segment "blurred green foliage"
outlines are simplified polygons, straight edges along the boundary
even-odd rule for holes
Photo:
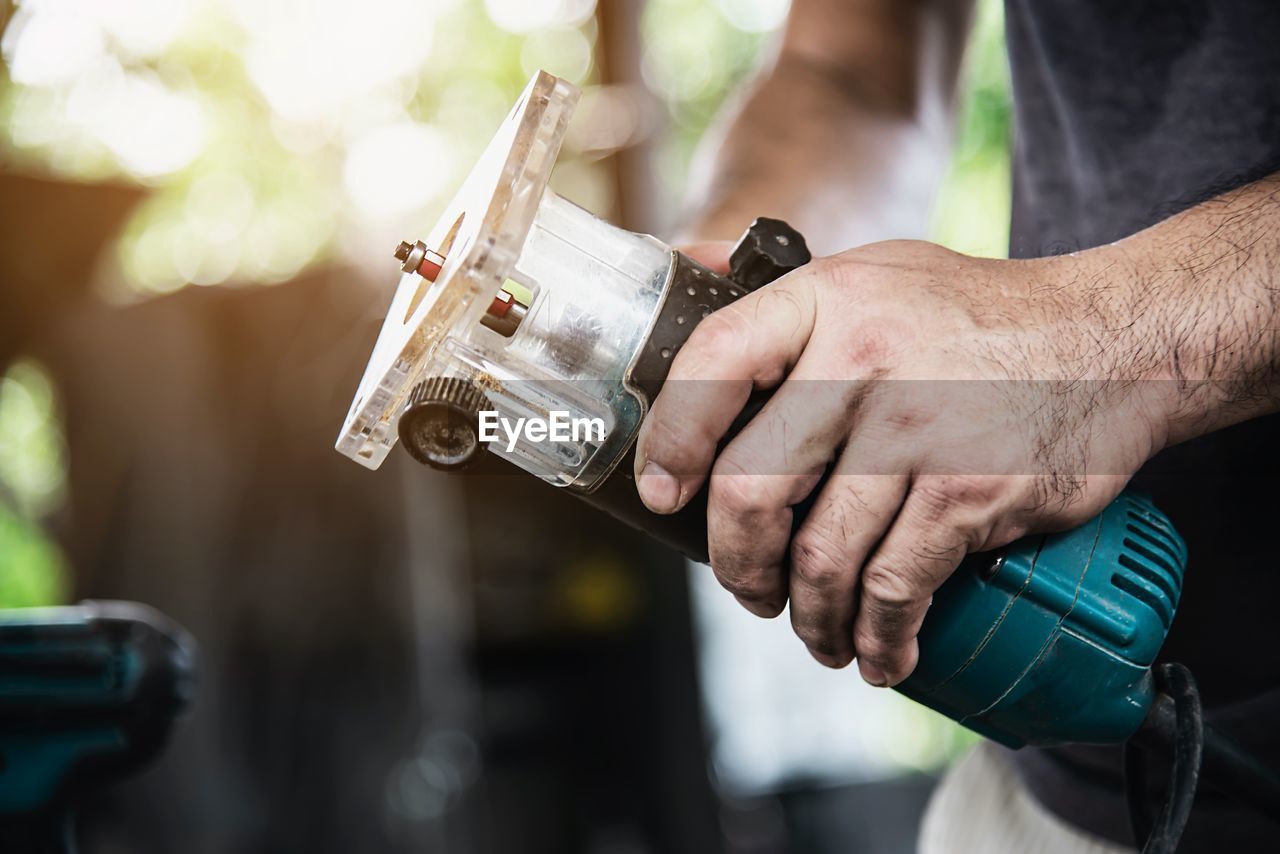
[[[533,70],[541,67],[590,87],[596,81],[593,0],[375,0],[357,7],[329,0],[301,17],[289,4],[231,0],[140,0],[107,4],[86,0],[55,4],[29,2],[19,6],[3,37],[6,75],[0,82],[0,145],[6,160],[81,180],[124,177],[154,189],[132,218],[115,248],[117,285],[123,293],[158,293],[193,284],[275,282],[294,276],[306,265],[338,258],[363,262],[401,232],[434,218]],[[653,171],[668,202],[678,204],[692,150],[725,99],[758,64],[786,13],[788,0],[647,0],[640,21],[643,81],[668,109]],[[999,0],[980,0],[968,61],[954,159],[934,220],[936,239],[957,249],[988,255],[1003,253],[1008,207],[1008,85]],[[558,189],[593,211],[611,208],[611,184],[595,158],[569,151],[557,176]]]
[[[65,460],[56,411],[54,392],[48,377],[33,361],[16,362],[0,380],[0,608],[57,603],[64,596],[65,580],[61,557],[56,547],[42,532],[38,523],[61,503],[65,486]]]
[[[62,499],[65,472],[62,445],[57,428],[54,390],[49,378],[36,363],[24,360],[13,364],[0,381],[0,484],[21,514],[28,516],[43,515],[56,508]]]
[[[674,207],[682,203],[689,163],[703,133],[729,97],[761,63],[761,49],[768,49],[775,37],[771,30],[782,24],[788,5],[786,0],[764,0],[750,11],[745,3],[722,0],[718,4],[701,0],[650,0],[645,5],[640,27],[645,50],[641,73],[647,85],[666,104],[668,123],[657,148],[653,172],[664,198]]]
[[[433,221],[536,68],[542,67],[583,85],[595,78],[593,0],[370,0],[361,4],[322,0],[306,4],[249,0],[68,0],[56,4],[27,1],[19,6],[3,39],[8,78],[0,87],[0,146],[7,161],[76,180],[125,179],[152,187],[115,246],[114,284],[120,296],[164,293],[190,284],[269,283],[292,278],[308,265],[338,260],[366,263],[405,233]],[[609,203],[603,171],[567,152],[564,182],[587,201]]]
[[[65,574],[61,554],[39,527],[28,519],[16,515],[0,504],[0,608],[9,608],[59,604],[66,600]]]
[[[979,0],[962,78],[957,117],[957,128],[951,164],[934,211],[932,239],[960,252],[987,257],[1007,257],[1011,203],[1010,141],[1011,137],[1011,91],[1007,58],[1004,48],[1004,14],[1001,0]]]

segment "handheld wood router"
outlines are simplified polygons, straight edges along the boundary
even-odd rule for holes
[[[540,72],[531,82],[429,237],[396,248],[404,273],[336,447],[358,463],[376,469],[399,438],[413,458],[440,469],[461,469],[486,452],[571,492],[699,560],[706,561],[705,495],[674,516],[653,515],[639,502],[631,472],[637,431],[683,342],[702,318],[810,260],[802,236],[777,220],[756,220],[732,254],[730,275],[723,278],[653,237],[616,228],[557,195],[547,184],[579,92],[568,82]],[[1123,494],[1097,518],[1072,532],[1025,538],[995,555],[972,555],[936,595],[920,634],[919,666],[896,690],[1008,746],[1126,742],[1136,735],[1177,746],[1174,793],[1156,821],[1147,850],[1172,850],[1190,807],[1203,745],[1207,774],[1248,801],[1280,804],[1275,778],[1213,739],[1204,742],[1194,684],[1184,669],[1154,666],[1177,609],[1187,557],[1185,545],[1167,518],[1139,495]],[[560,412],[568,423],[598,426],[542,442],[516,435],[509,441],[483,441],[482,414],[516,421]],[[1153,822],[1138,822],[1142,839]]]

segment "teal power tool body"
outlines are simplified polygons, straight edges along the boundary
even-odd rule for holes
[[[74,849],[72,818],[77,802],[89,791],[141,769],[162,751],[178,714],[189,704],[193,686],[194,643],[183,629],[150,608],[135,603],[102,601],[63,607],[0,610],[0,849],[17,852],[66,852]]]
[[[1124,742],[1139,729],[1158,694],[1152,669],[1176,611],[1187,559],[1184,543],[1166,518],[1145,498],[1126,492],[1089,523],[1066,533],[1024,538],[995,555],[973,555],[938,591],[919,637],[919,665],[898,691],[1007,746]]]
[[[661,389],[676,354],[700,319],[811,260],[802,236],[779,220],[757,219],[733,252],[726,278],[652,237],[618,229],[558,196],[547,184],[578,94],[572,84],[539,72],[427,239],[401,243],[395,254],[404,272],[336,448],[365,467],[377,468],[398,440],[417,461],[445,470],[461,469],[484,457],[497,457],[583,499],[699,561],[706,561],[705,492],[671,517],[652,514],[639,501],[633,479],[634,443],[641,421]],[[1193,684],[1185,671],[1154,666],[1177,609],[1188,554],[1171,523],[1145,498],[1125,493],[1093,521],[1072,532],[1023,539],[995,555],[972,555],[936,595],[921,632],[919,666],[898,690],[982,734],[1012,747],[1074,743],[1119,744],[1137,738],[1177,747],[1174,774],[1181,799],[1169,801],[1150,835],[1136,822],[1151,851],[1170,850],[1187,815],[1204,745]],[[565,424],[599,426],[542,441],[528,432],[493,441],[485,420],[514,422],[558,412]],[[1274,779],[1255,766],[1244,772],[1256,798],[1280,805]],[[768,397],[752,398],[734,430],[746,423]],[[1248,759],[1232,753],[1234,761],[1206,763],[1215,768],[1241,768]]]

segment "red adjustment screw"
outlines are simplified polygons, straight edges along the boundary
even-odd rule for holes
[[[504,289],[499,291],[492,300],[485,314],[481,318],[481,324],[507,337],[511,337],[515,332],[528,312],[528,306],[518,300],[509,292]]]
[[[445,257],[430,249],[421,241],[410,243],[403,240],[397,247],[394,254],[397,260],[402,262],[402,269],[406,272],[415,272],[422,276],[429,281],[434,282],[439,274],[445,261]]]

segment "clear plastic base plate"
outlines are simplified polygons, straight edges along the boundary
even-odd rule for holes
[[[397,441],[397,420],[421,368],[448,334],[482,299],[486,305],[504,284],[522,250],[562,144],[568,122],[580,95],[575,85],[540,71],[530,83],[425,242],[446,259],[434,283],[415,273],[403,274],[365,372],[335,447],[339,452],[371,469],[378,468]]]

